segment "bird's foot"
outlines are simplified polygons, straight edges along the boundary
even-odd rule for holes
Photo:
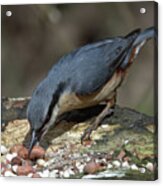
[[[81,144],[85,146],[91,146],[92,145],[92,141],[90,137],[92,130],[89,128],[87,128],[81,138]]]

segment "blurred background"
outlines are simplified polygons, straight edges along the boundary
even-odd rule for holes
[[[155,24],[154,11],[154,2],[149,2],[115,3],[100,3],[72,4],[24,5],[2,6],[1,12],[2,24],[2,48],[2,97],[16,97],[31,96],[33,90],[37,85],[45,76],[50,68],[58,61],[60,57],[78,47],[90,43],[109,37],[116,36],[125,35],[136,28],[140,28],[144,29]],[[122,106],[133,108],[149,115],[153,115],[154,109],[154,41],[150,40],[141,51],[134,63],[129,70],[128,74],[118,92],[118,104]],[[140,8],[146,8],[146,14],[140,14]],[[6,16],[6,11],[11,11],[13,16]]]

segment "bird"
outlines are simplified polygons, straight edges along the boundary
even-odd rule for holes
[[[86,45],[76,49],[60,58],[57,63],[55,63],[45,77],[34,90],[30,101],[27,108],[27,118],[30,124],[31,135],[29,147],[29,154],[30,154],[34,146],[39,143],[50,128],[54,126],[58,117],[65,113],[73,110],[86,108],[100,104],[102,102],[106,102],[106,106],[90,125],[84,132],[81,138],[81,142],[84,143],[84,141],[91,140],[90,136],[93,130],[97,129],[101,122],[106,116],[114,113],[114,108],[116,101],[116,96],[117,90],[123,82],[127,70],[137,56],[140,50],[149,39],[153,38],[157,39],[157,30],[153,27],[149,27],[142,31],[140,28],[136,29],[124,36],[111,37],[92,43]]]

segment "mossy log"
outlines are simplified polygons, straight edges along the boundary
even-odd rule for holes
[[[92,133],[91,137],[94,143],[89,148],[81,144],[81,136],[90,123],[93,119],[104,107],[104,105],[99,105],[94,107],[81,110],[77,110],[63,115],[59,118],[56,125],[52,127],[41,142],[41,145],[46,149],[46,154],[53,153],[58,149],[64,148],[65,146],[70,147],[71,153],[80,152],[81,154],[90,152],[103,153],[114,151],[114,153],[118,154],[123,150],[130,160],[134,163],[140,165],[144,165],[147,160],[154,163],[157,168],[157,124],[154,120],[154,118],[138,112],[132,109],[128,108],[122,108],[116,105],[115,109],[114,114],[105,118],[100,126],[97,130]],[[30,99],[31,98],[2,98],[2,116],[3,130],[1,136],[1,143],[9,148],[15,144],[24,143],[28,146],[30,133],[30,126],[26,118],[26,113],[27,105]],[[143,177],[140,173],[126,172],[120,179],[136,179],[136,178],[144,180],[152,180],[156,179],[157,175],[157,170],[154,171],[156,172],[144,174]],[[120,167],[117,174],[123,173],[125,171]],[[77,176],[73,178],[80,178],[80,176],[75,175]],[[119,177],[114,175],[116,180]],[[107,179],[114,179],[114,177],[110,177],[112,178]],[[115,159],[117,158],[116,154]]]

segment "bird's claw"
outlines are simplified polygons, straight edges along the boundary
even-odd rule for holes
[[[81,144],[85,146],[91,145],[92,143],[92,141],[90,137],[91,133],[91,130],[87,129],[84,133],[81,138]]]

